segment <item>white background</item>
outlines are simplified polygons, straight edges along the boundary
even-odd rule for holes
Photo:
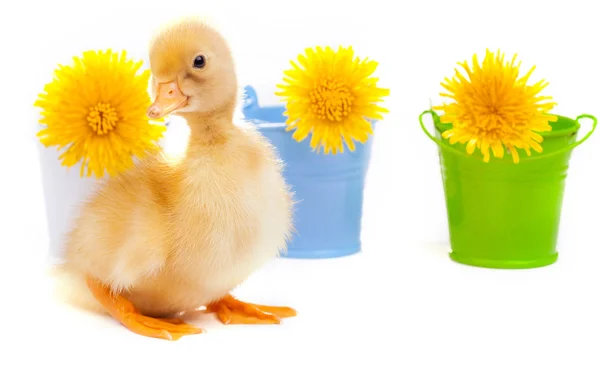
[[[592,1],[382,1],[219,1],[99,1],[4,2],[0,10],[0,107],[1,117],[0,242],[1,306],[0,365],[21,365],[28,361],[73,364],[170,364],[225,365],[255,361],[263,365],[335,365],[353,361],[378,365],[600,365],[600,301],[597,295],[600,276],[600,213],[600,137],[596,134],[573,153],[566,190],[557,264],[528,271],[500,271],[463,266],[449,261],[446,217],[436,147],[422,134],[417,117],[441,91],[440,81],[453,73],[455,64],[489,48],[519,54],[524,70],[536,63],[535,80],[543,78],[551,83],[546,90],[559,104],[554,112],[571,117],[584,113],[600,115],[598,13]],[[223,327],[210,318],[196,320],[209,332],[172,343],[132,335],[110,319],[95,317],[50,302],[43,270],[47,249],[46,217],[37,145],[33,132],[37,113],[32,106],[36,96],[51,78],[54,67],[86,49],[126,48],[132,56],[145,59],[148,34],[158,23],[182,13],[212,14],[231,38],[242,83],[257,86],[262,103],[278,103],[272,94],[290,60],[307,47],[318,45],[353,45],[359,54],[379,61],[380,85],[392,89],[386,105],[391,111],[377,129],[372,166],[367,180],[362,254],[335,260],[309,261],[277,259],[251,278],[236,293],[245,300],[294,306],[300,314],[279,326]]]

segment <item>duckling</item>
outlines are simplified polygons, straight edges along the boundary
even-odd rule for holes
[[[282,318],[297,316],[291,307],[258,305],[240,301],[230,293],[256,270],[285,249],[292,229],[293,195],[282,175],[282,164],[272,146],[256,129],[233,123],[238,89],[233,57],[223,36],[213,27],[196,17],[187,17],[162,27],[151,40],[149,50],[153,102],[148,108],[148,118],[155,119],[170,115],[182,116],[187,122],[190,133],[186,152],[180,160],[171,161],[162,152],[141,160],[134,168],[109,180],[83,205],[65,244],[63,271],[68,275],[72,301],[89,309],[109,314],[130,330],[144,336],[175,341],[185,335],[203,333],[203,329],[186,323],[177,315],[204,307],[225,324],[279,324]]]

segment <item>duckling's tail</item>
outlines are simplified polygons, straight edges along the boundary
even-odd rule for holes
[[[70,305],[78,309],[99,314],[109,314],[95,298],[89,290],[86,284],[84,275],[76,271],[71,269],[66,264],[53,264],[48,270],[48,274],[51,278],[53,283],[52,292],[52,296],[56,301]]]

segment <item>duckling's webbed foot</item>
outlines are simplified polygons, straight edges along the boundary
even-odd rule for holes
[[[95,279],[88,278],[87,283],[88,287],[94,296],[113,317],[130,330],[136,333],[144,336],[169,340],[177,340],[186,335],[203,333],[203,329],[187,324],[182,319],[168,319],[156,318],[145,316],[139,313],[132,303],[120,295],[113,294],[107,286],[103,285]]]
[[[280,324],[281,318],[293,317],[296,316],[296,311],[289,307],[266,306],[243,302],[227,294],[224,298],[207,306],[207,311],[216,313],[219,320],[224,324]]]

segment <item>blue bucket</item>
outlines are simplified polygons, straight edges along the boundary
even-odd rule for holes
[[[357,143],[355,151],[351,152],[346,149],[343,153],[335,155],[314,152],[310,146],[310,137],[299,143],[293,139],[291,131],[285,132],[285,106],[277,106],[259,107],[256,91],[248,85],[245,89],[245,101],[243,112],[245,119],[257,125],[260,132],[273,144],[284,163],[284,177],[294,193],[296,204],[294,214],[294,225],[295,231],[289,243],[287,253],[282,253],[282,257],[312,259],[341,257],[361,252],[361,224],[363,208],[363,197],[365,177],[369,166],[372,144],[372,136],[365,144]]]

